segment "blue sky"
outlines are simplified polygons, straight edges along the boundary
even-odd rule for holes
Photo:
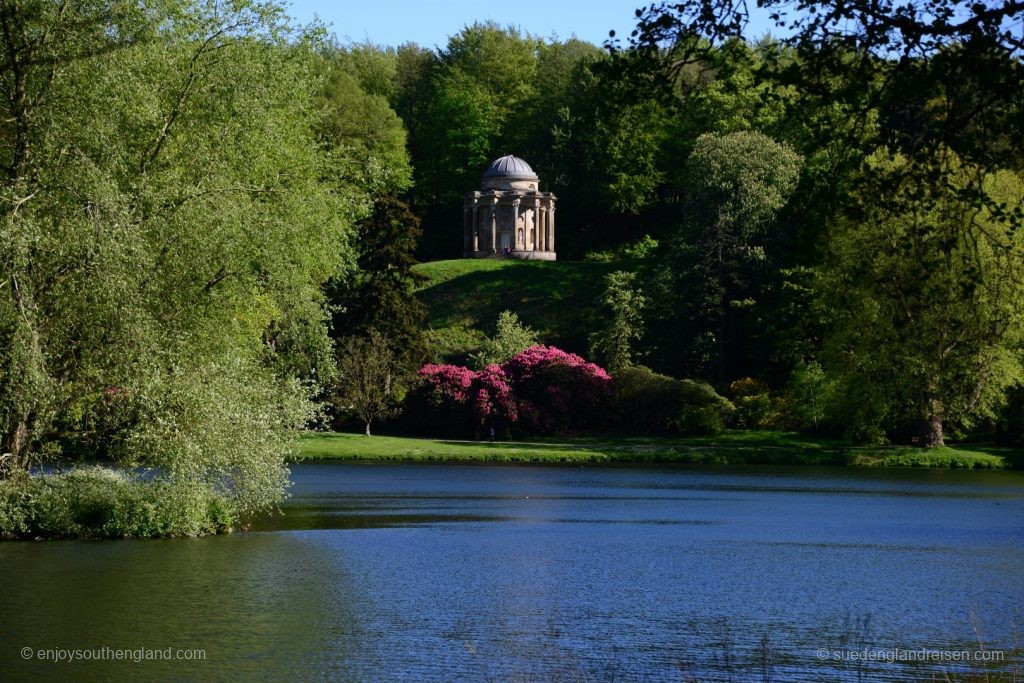
[[[375,44],[396,46],[405,42],[414,42],[426,47],[444,47],[448,37],[474,21],[493,20],[502,25],[515,24],[532,34],[547,38],[555,34],[562,40],[573,36],[600,45],[608,36],[608,31],[613,28],[624,42],[635,25],[635,8],[647,3],[637,0],[514,0],[510,2],[498,2],[483,0],[451,0],[436,3],[423,0],[294,0],[289,13],[301,23],[308,23],[316,14],[342,42],[369,40]]]

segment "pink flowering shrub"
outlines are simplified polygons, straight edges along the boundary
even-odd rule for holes
[[[462,366],[426,364],[419,371],[420,385],[409,399],[406,412],[411,413],[418,429],[435,433],[448,433],[466,436],[465,426],[472,425],[478,437],[480,428],[493,426],[497,429],[506,429],[517,420],[517,408],[512,390],[501,367],[493,364],[478,372]]]
[[[426,364],[418,371],[418,375],[425,380],[430,389],[430,394],[440,401],[453,401],[457,403],[462,403],[466,401],[476,373],[465,367],[453,365],[444,365]]]
[[[600,419],[610,394],[610,376],[603,368],[579,356],[554,347],[535,345],[521,352],[505,363],[503,367],[515,390],[522,415],[522,426],[531,433],[547,433],[582,430],[595,425]]]
[[[488,365],[485,369],[476,373],[473,384],[475,392],[473,407],[473,417],[479,425],[496,422],[511,424],[516,422],[518,418],[518,412],[512,388],[503,369],[497,365]]]
[[[481,429],[493,428],[502,432],[515,427],[527,433],[546,433],[584,429],[595,422],[609,395],[610,377],[603,369],[577,355],[552,347],[537,345],[521,352],[502,365],[490,365],[478,372],[460,366],[427,364],[420,369],[421,384],[411,397],[406,412],[414,420],[414,427],[434,433],[443,432],[465,434],[471,426],[482,437]]]

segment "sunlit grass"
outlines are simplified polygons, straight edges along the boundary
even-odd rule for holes
[[[558,261],[550,262],[503,259],[458,259],[418,264],[414,270],[426,278],[418,287],[417,294],[428,308],[427,330],[431,348],[438,357],[458,361],[477,348],[487,334],[493,333],[493,327],[499,313],[506,309],[515,312],[523,322],[538,331],[542,342],[570,349],[586,348],[586,332],[593,327],[591,321],[596,300],[601,293],[603,276],[613,270],[635,268],[632,262],[599,263]]]
[[[469,461],[492,462],[774,464],[837,465],[899,467],[944,467],[990,469],[1006,468],[1019,461],[1020,453],[1011,449],[977,444],[931,449],[904,447],[864,447],[833,440],[813,438],[791,433],[749,430],[728,432],[714,437],[596,437],[489,443],[481,442],[385,436],[365,437],[357,434],[312,432],[305,434],[300,443],[300,459],[328,459],[374,461]]]

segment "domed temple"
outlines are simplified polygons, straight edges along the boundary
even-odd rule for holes
[[[464,256],[476,258],[499,257],[541,260],[555,260],[555,195],[549,192],[539,192],[539,177],[524,160],[508,154],[492,162],[484,172],[482,178],[482,190],[464,194]]]

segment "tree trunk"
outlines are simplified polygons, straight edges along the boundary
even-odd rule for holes
[[[0,455],[10,454],[10,458],[0,468],[0,472],[11,472],[24,466],[24,452],[27,446],[28,436],[27,422],[23,419],[13,421],[3,439],[3,447],[0,451]]]
[[[370,438],[371,434],[371,424],[368,420],[365,425],[365,436]]]
[[[944,446],[943,421],[942,414],[939,403],[933,399],[929,403],[929,412],[928,416],[919,422],[915,439],[916,445],[929,448]]]

